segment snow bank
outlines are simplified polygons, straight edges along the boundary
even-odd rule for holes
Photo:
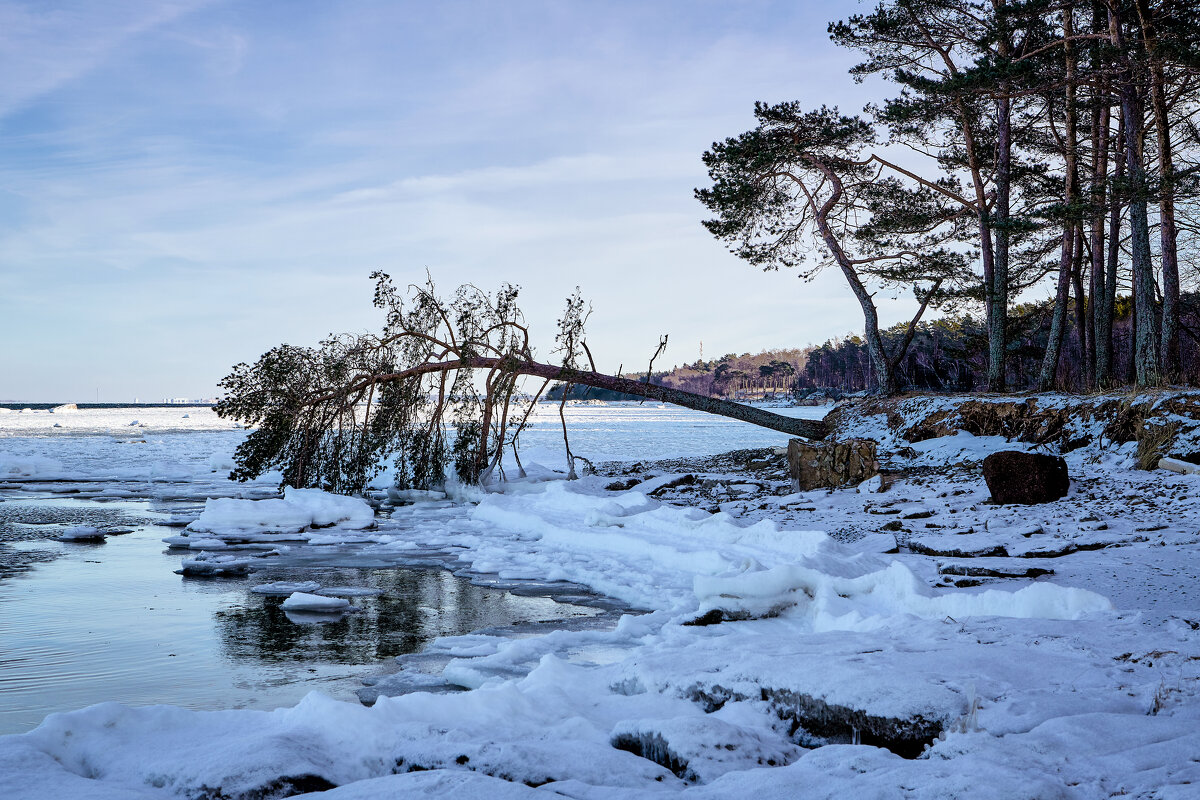
[[[892,617],[904,614],[927,618],[994,616],[1023,618],[1076,619],[1088,613],[1113,609],[1108,599],[1087,590],[1037,583],[1012,592],[992,589],[976,594],[953,592],[938,595],[902,563],[894,562],[864,574],[851,574],[871,562],[836,557],[838,546],[830,543],[823,559],[755,571],[731,577],[696,576],[694,583],[701,611],[720,609],[732,618],[762,616],[793,608],[792,612],[809,618],[814,630],[870,630],[884,625]]]

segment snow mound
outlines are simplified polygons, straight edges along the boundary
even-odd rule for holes
[[[209,533],[219,536],[239,536],[249,533],[297,533],[311,527],[326,527],[335,526],[356,531],[374,525],[374,511],[366,502],[358,498],[336,495],[314,489],[295,489],[288,487],[282,499],[245,500],[229,498],[211,498],[206,501],[204,510],[198,518],[187,526],[189,531],[195,533]]]
[[[895,561],[877,570],[854,575],[855,568],[870,562],[863,560],[826,560],[819,566],[793,564],[726,577],[697,576],[694,581],[701,612],[719,609],[734,618],[766,616],[783,612],[809,617],[814,630],[873,630],[887,624],[888,618],[904,614],[931,619],[980,617],[985,616],[1075,620],[1088,613],[1112,610],[1109,600],[1091,591],[1042,583],[1031,584],[1016,591],[990,590],[973,594],[953,592],[938,595],[905,565]]]

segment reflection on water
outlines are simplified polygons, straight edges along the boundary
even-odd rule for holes
[[[218,610],[214,615],[224,654],[232,659],[277,663],[295,661],[344,664],[370,664],[418,651],[437,636],[461,634],[482,628],[594,615],[595,609],[558,603],[547,598],[525,597],[474,585],[442,569],[376,569],[272,570],[254,575],[253,583],[275,580],[315,580],[326,586],[358,586],[381,590],[380,596],[352,598],[356,612],[338,615],[285,613],[282,606],[283,597],[251,595],[241,604]]]
[[[160,539],[174,531],[148,522],[155,515],[148,505],[108,508],[105,519],[95,518],[86,501],[65,516],[52,510],[55,525],[28,526],[37,532],[18,531],[29,512],[11,513],[7,549],[14,562],[28,553],[44,553],[49,560],[0,579],[0,734],[30,730],[47,714],[111,700],[133,705],[165,703],[192,708],[273,708],[294,704],[315,688],[340,699],[353,700],[362,678],[379,673],[394,656],[418,651],[436,636],[466,633],[480,628],[596,616],[597,609],[482,587],[437,568],[344,567],[299,566],[269,566],[248,576],[229,579],[186,579],[174,574],[182,554],[165,551]],[[260,596],[248,590],[256,584],[279,581],[315,580],[325,586],[349,586],[379,590],[381,595],[351,598],[357,612],[339,616],[306,615],[313,623],[282,611],[282,597]],[[84,519],[111,525],[119,512],[122,523],[141,519],[132,534],[111,537],[102,545],[82,545],[54,541],[56,526]]]

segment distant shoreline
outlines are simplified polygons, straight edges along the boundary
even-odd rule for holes
[[[78,410],[93,409],[142,408],[212,408],[214,404],[210,403],[168,403],[159,402],[155,403],[75,403]],[[5,408],[16,411],[27,409],[38,411],[43,411],[57,408],[68,403],[38,403],[0,402],[0,408]]]

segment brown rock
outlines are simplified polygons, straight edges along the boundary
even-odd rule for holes
[[[876,455],[876,441],[865,439],[847,439],[839,441],[812,442],[793,438],[789,443],[788,452],[789,469],[795,488],[802,491],[818,488],[831,488],[860,483],[878,473],[879,467]]]
[[[1017,451],[1002,451],[989,455],[983,462],[983,473],[994,502],[1002,504],[1034,504],[1054,501],[1066,495],[1069,488],[1069,479],[1065,460],[1058,456],[1026,453]]]

